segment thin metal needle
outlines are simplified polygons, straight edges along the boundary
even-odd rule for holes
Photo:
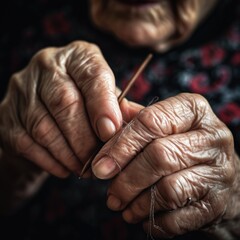
[[[144,61],[140,66],[136,72],[129,81],[126,87],[119,96],[118,99],[118,103],[120,104],[121,102],[127,94],[134,83],[139,76],[143,71],[153,56],[152,54],[148,54],[148,55]],[[94,158],[99,151],[103,144],[100,144],[96,150],[96,152],[94,152],[84,165],[79,177],[81,179],[86,172],[87,172],[91,165],[91,163]]]
[[[118,98],[118,102],[121,103],[121,102],[127,94],[134,83],[139,76],[145,68],[151,59],[153,55],[151,54],[149,54],[141,65],[137,71],[133,76],[128,83],[126,87],[122,92]]]

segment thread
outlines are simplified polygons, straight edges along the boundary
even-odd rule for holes
[[[136,73],[134,74],[128,83],[126,87],[122,92],[118,98],[118,103],[120,104],[121,102],[127,94],[132,86],[136,80],[146,67],[148,63],[149,63],[153,56],[153,54],[149,53],[143,62],[140,66]],[[91,166],[92,161],[101,148],[103,144],[102,142],[97,148],[93,155],[89,158],[83,167],[83,168],[80,174],[79,178],[80,180],[85,173]],[[120,165],[116,163],[119,167],[120,167]]]
[[[156,193],[156,186],[154,185],[152,185],[150,189],[151,198],[150,202],[149,217],[149,228],[148,232],[147,239],[155,240],[155,238],[153,236],[152,231],[154,227],[156,229],[163,232],[163,230],[160,226],[156,225],[155,220],[155,209]]]
[[[111,145],[107,152],[103,153],[107,156],[113,159],[113,160],[119,169],[119,172],[123,171],[122,170],[122,168],[120,164],[110,153],[113,148],[119,141],[123,135],[126,131],[126,130],[133,131],[134,131],[131,127],[135,122],[137,118],[136,116],[134,119],[133,119],[128,123],[124,122],[124,126],[121,132],[117,138],[114,141]],[[156,96],[148,103],[147,107],[157,102],[160,99]],[[141,109],[137,115],[138,117],[141,114],[144,109]],[[152,136],[153,140],[154,139],[158,136]]]

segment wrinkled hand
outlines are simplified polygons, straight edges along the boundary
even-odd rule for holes
[[[0,119],[0,146],[4,151],[13,156],[19,156],[30,160],[46,171],[58,177],[65,177],[71,172],[80,173],[83,165],[97,144],[97,138],[103,141],[107,140],[119,129],[122,124],[122,115],[117,100],[115,82],[113,74],[111,70],[105,61],[98,47],[92,44],[78,41],[80,42],[74,42],[62,48],[47,48],[37,53],[25,69],[13,75],[10,81],[9,88],[5,98],[0,107],[1,118]]]
[[[145,230],[150,231],[153,236],[162,237],[170,237],[181,234],[221,221],[222,217],[229,211],[228,201],[231,197],[231,189],[236,176],[235,169],[235,157],[232,135],[226,126],[215,116],[206,100],[199,95],[186,93],[168,99],[145,108],[121,131],[106,144],[95,158],[92,166],[94,174],[99,178],[103,179],[114,178],[109,188],[107,204],[112,210],[123,210],[123,216],[126,221],[132,223],[143,221]],[[149,220],[149,212],[150,206],[156,215]],[[149,226],[154,222],[155,226]]]

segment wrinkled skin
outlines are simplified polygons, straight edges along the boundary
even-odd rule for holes
[[[115,85],[115,78],[98,47],[93,44],[77,40],[62,48],[47,48],[40,51],[33,57],[26,68],[11,77],[7,93],[0,106],[0,187],[5,194],[0,199],[0,214],[6,214],[20,206],[38,190],[49,174],[65,179],[71,172],[80,177],[83,167],[100,142],[104,142],[114,135],[122,126],[122,121],[129,121],[142,107],[124,99],[120,107],[117,98],[120,92]],[[83,177],[91,177],[91,169],[90,168]],[[119,108],[124,106],[124,111]]]
[[[216,4],[218,0],[179,0],[175,1],[171,0],[154,0],[134,1],[135,4],[126,4],[126,2],[133,2],[133,1],[111,0],[91,0],[91,16],[93,21],[99,28],[109,32],[128,45],[135,47],[149,47],[159,52],[163,52],[186,41],[190,37],[201,21],[203,21]],[[145,2],[145,4],[141,4],[141,2]]]
[[[101,52],[95,45],[84,42],[74,42],[63,48],[48,48],[41,51],[35,55],[27,67],[20,72],[13,75],[10,81],[8,93],[0,106],[1,117],[0,122],[0,136],[1,144],[5,152],[11,155],[13,154],[28,159],[49,173],[59,177],[66,177],[71,171],[79,175],[83,165],[89,157],[90,153],[96,146],[98,137],[103,141],[105,141],[114,134],[117,129],[121,126],[122,117],[117,100],[115,83],[113,74],[102,56]]]
[[[120,132],[106,144],[96,157],[93,163],[93,171],[96,176],[102,179],[114,178],[109,188],[107,204],[113,210],[123,210],[123,218],[130,223],[144,222],[144,228],[156,237],[170,237],[198,229],[215,222],[219,222],[223,219],[234,217],[236,213],[231,212],[239,205],[239,196],[237,205],[233,205],[232,200],[234,199],[233,188],[239,189],[239,167],[239,160],[234,151],[232,135],[226,126],[217,118],[204,98],[195,94],[181,94],[161,102],[156,103],[144,109]],[[151,185],[155,202],[154,207],[155,215],[154,220],[157,227],[149,226],[149,211],[151,203]],[[187,202],[190,196],[193,202]]]
[[[198,95],[183,94],[145,108],[125,100],[119,107],[113,74],[97,46],[84,42],[74,42],[63,48],[48,48],[41,51],[34,56],[26,68],[12,76],[6,96],[0,105],[0,187],[4,193],[0,200],[0,213],[8,210],[24,199],[31,197],[45,179],[39,172],[43,171],[59,177],[66,177],[72,172],[79,175],[84,164],[100,140],[104,142],[111,138],[105,145],[93,163],[93,170],[96,176],[103,179],[113,178],[108,194],[108,206],[114,210],[122,210],[124,219],[129,223],[143,222],[147,232],[150,228],[153,236],[166,237],[177,235],[229,219],[233,219],[240,214],[239,194],[240,171],[239,160],[234,151],[232,135],[226,127],[213,113],[206,100]],[[147,46],[157,51],[162,52],[186,40],[215,4],[216,0],[187,0],[177,1],[176,12],[173,12],[170,1],[160,1],[143,11],[138,9],[121,5],[115,0],[92,0],[91,16],[98,27],[111,32],[127,44],[133,46]],[[151,193],[150,187],[154,195],[155,203],[154,207],[156,227],[148,226]],[[126,121],[133,120],[121,131],[122,119]],[[27,163],[34,163],[38,168],[34,168]],[[103,156],[108,158],[99,162]],[[193,202],[188,203],[189,196]],[[115,137],[110,138],[119,130]],[[31,173],[37,174],[34,178]]]

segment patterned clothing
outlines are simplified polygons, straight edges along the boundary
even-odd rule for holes
[[[207,98],[214,111],[220,119],[226,123],[234,135],[236,151],[240,154],[240,15],[240,4],[236,1],[220,1],[219,5],[212,14],[199,28],[188,42],[182,46],[164,54],[155,54],[153,59],[129,93],[128,98],[139,103],[146,105],[156,96],[161,100],[182,92],[192,92],[201,94]],[[117,84],[122,90],[127,81],[148,53],[150,49],[130,49],[109,34],[95,29],[88,16],[88,4],[86,0],[76,1],[51,0],[15,1],[9,0],[1,15],[0,58],[0,92],[2,98],[6,89],[8,80],[11,74],[23,68],[37,51],[48,46],[63,46],[74,40],[86,40],[99,45],[107,61],[110,65],[115,75]],[[148,239],[140,225],[128,225],[121,219],[121,214],[110,211],[105,204],[106,198],[105,196],[108,182],[95,180],[78,180],[73,176],[63,180],[52,177],[46,182],[40,192],[17,214],[11,218],[1,220],[1,225],[8,235],[8,239],[15,237],[19,239],[82,239],[113,240]],[[202,239],[202,234],[191,234],[177,238],[180,239],[195,239]],[[6,22],[10,17],[15,20]]]

